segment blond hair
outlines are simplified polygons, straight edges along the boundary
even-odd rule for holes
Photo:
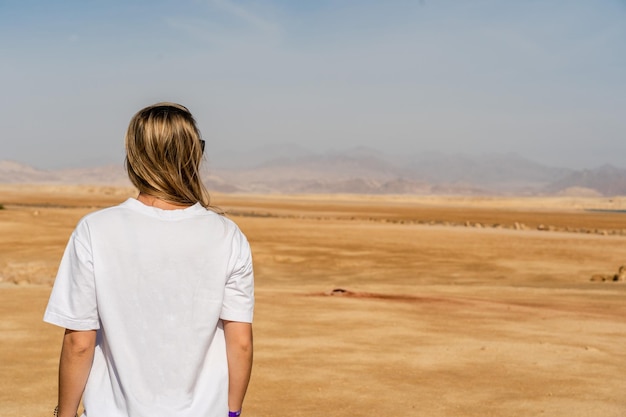
[[[126,159],[125,163],[128,175],[132,183],[140,192],[168,202],[183,205],[192,205],[198,202],[206,208],[211,208],[209,194],[200,178],[200,166],[203,156],[203,147],[200,134],[195,120],[187,108],[175,103],[163,102],[146,107],[134,115],[130,122],[125,138]]]

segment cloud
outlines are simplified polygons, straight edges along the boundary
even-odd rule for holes
[[[237,49],[255,50],[251,45],[274,45],[278,35],[281,31],[280,26],[276,23],[260,16],[247,8],[230,0],[209,0],[207,4],[210,10],[196,10],[195,15],[164,16],[163,21],[168,27],[181,34],[196,41],[222,49],[226,48],[231,51]]]
[[[172,17],[166,17],[164,20],[167,26],[176,31],[181,32],[190,37],[198,41],[205,42],[216,43],[224,36],[220,33],[208,31],[206,21],[199,19],[195,19]]]
[[[222,10],[244,21],[251,26],[260,31],[265,33],[272,34],[279,32],[279,27],[275,23],[265,19],[252,12],[248,9],[239,4],[234,3],[232,0],[211,0],[211,3]]]

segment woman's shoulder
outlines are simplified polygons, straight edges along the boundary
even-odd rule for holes
[[[104,225],[111,224],[111,221],[116,218],[120,218],[127,209],[129,199],[121,203],[114,206],[100,208],[85,215],[77,222],[76,230],[77,232],[88,230],[97,225]]]
[[[81,218],[81,222],[83,221],[87,221],[109,216],[114,215],[119,212],[126,209],[131,199],[129,199],[121,203],[113,206],[99,208],[87,214]]]
[[[217,213],[209,210],[210,216],[211,216],[223,224],[225,228],[237,234],[243,234],[238,224],[232,219],[227,216],[227,213]]]

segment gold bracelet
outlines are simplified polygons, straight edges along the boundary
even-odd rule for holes
[[[59,406],[57,405],[54,410],[53,412],[53,416],[56,417],[58,417],[58,412]],[[77,417],[78,417],[77,413],[76,416]]]

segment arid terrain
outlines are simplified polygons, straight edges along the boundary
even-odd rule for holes
[[[621,417],[626,415],[626,282],[590,281],[594,274],[614,275],[626,261],[626,212],[626,198],[504,198],[470,197],[229,195],[216,193],[213,201],[238,223],[251,242],[255,260],[257,305],[255,316],[255,369],[244,408],[244,417],[319,416],[530,417]],[[98,208],[116,204],[135,194],[132,189],[105,187],[0,185],[0,300],[0,417],[50,416],[56,401],[56,376],[62,330],[42,322],[42,316],[64,245],[79,218]]]

